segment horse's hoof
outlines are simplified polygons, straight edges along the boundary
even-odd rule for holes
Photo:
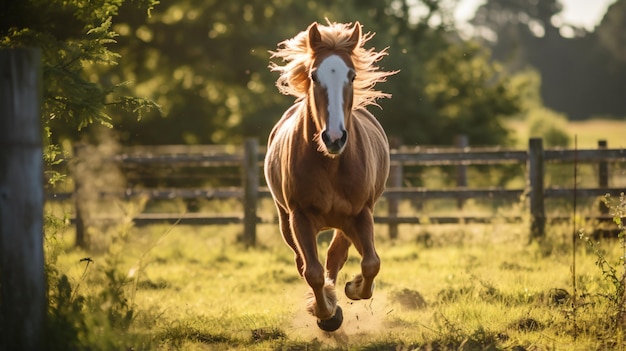
[[[366,297],[357,295],[356,291],[352,291],[357,289],[356,288],[355,286],[353,289],[352,285],[356,285],[357,282],[353,281],[350,281],[346,283],[344,291],[347,297],[353,300],[370,299],[373,294],[373,293],[375,286],[375,282],[372,283],[371,291],[370,292],[369,297]],[[358,281],[359,285],[362,281],[362,279]]]
[[[343,315],[342,310],[339,305],[338,307],[337,305],[336,310],[334,316],[328,319],[324,320],[318,320],[317,323],[319,328],[327,332],[332,332],[337,330],[341,326],[343,319]]]

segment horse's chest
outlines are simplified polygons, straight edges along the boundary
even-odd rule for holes
[[[372,183],[363,178],[366,176],[361,172],[354,172],[350,170],[336,170],[330,171],[324,168],[317,170],[309,169],[302,172],[298,172],[293,179],[294,183],[292,197],[293,201],[298,203],[299,206],[314,208],[323,213],[345,214],[343,215],[355,214],[361,211],[368,203],[372,202],[372,191],[371,186],[366,185]]]

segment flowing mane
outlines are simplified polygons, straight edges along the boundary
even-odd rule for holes
[[[327,50],[333,52],[346,52],[351,56],[356,72],[356,77],[354,83],[354,109],[360,108],[370,105],[377,105],[376,99],[390,97],[390,95],[373,89],[376,83],[386,81],[386,77],[397,73],[397,71],[388,72],[379,70],[375,63],[387,55],[386,48],[380,51],[364,48],[364,44],[373,37],[373,33],[369,32],[364,34],[354,50],[350,53],[350,36],[352,32],[351,28],[352,24],[332,23],[328,21],[328,25],[319,25],[322,42],[315,48],[315,52],[308,47],[307,42],[308,35],[306,31],[301,32],[293,38],[281,42],[277,51],[271,53],[273,58],[281,58],[285,64],[281,66],[273,61],[270,65],[271,70],[281,73],[276,84],[280,92],[286,95],[292,95],[298,98],[303,98],[306,94],[310,85],[309,74],[309,68],[316,55]]]

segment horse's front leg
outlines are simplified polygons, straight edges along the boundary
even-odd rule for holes
[[[367,299],[372,297],[374,285],[374,280],[380,269],[380,259],[375,250],[373,230],[373,217],[370,209],[366,208],[349,224],[345,231],[348,236],[361,256],[361,274],[359,274],[351,281],[346,283],[345,292],[347,297],[354,300]]]
[[[307,283],[312,288],[312,296],[309,300],[307,307],[308,312],[318,318],[318,326],[322,329],[328,331],[333,331],[339,328],[343,319],[341,310],[337,305],[337,299],[334,284],[330,279],[326,279],[324,269],[318,259],[317,242],[316,237],[321,226],[308,216],[301,211],[297,210],[291,212],[290,221],[294,237],[297,242],[303,262],[303,275]]]
[[[294,253],[294,260],[299,274],[303,277],[303,269],[304,265],[300,250],[299,249],[294,237],[291,226],[289,213],[280,205],[276,204],[277,209],[279,214],[279,225],[281,234],[284,240]]]

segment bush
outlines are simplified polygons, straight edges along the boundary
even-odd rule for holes
[[[567,119],[565,115],[544,107],[536,107],[527,112],[527,120],[530,137],[538,137],[543,138],[546,147],[567,147],[570,143],[570,137],[567,133]]]

